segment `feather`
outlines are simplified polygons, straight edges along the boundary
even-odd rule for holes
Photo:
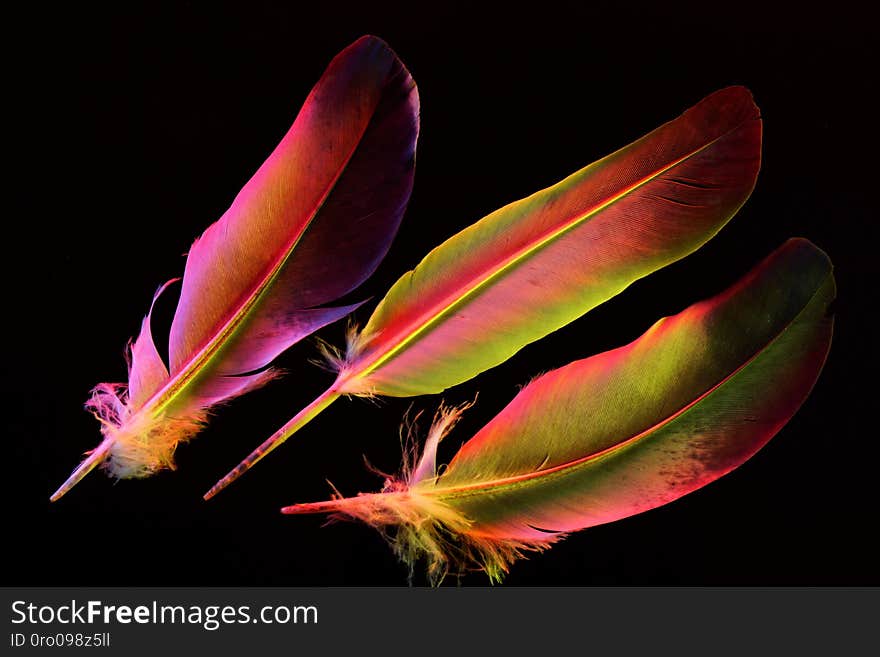
[[[103,441],[52,497],[56,500],[103,460],[112,476],[137,478],[171,466],[175,445],[195,435],[213,407],[269,381],[277,372],[264,368],[281,352],[319,328],[342,317],[358,306],[323,307],[361,284],[383,259],[397,230],[412,188],[419,105],[416,87],[408,71],[383,41],[369,36],[356,41],[335,58],[311,92],[286,136],[237,196],[228,211],[193,243],[187,258],[180,296],[169,334],[169,368],[161,361],[150,331],[150,314],[145,317],[140,334],[130,348],[129,384],[99,384],[88,406],[102,423]]]
[[[492,213],[431,251],[414,270],[403,275],[380,303],[363,330],[351,338],[347,354],[338,363],[339,375],[333,386],[280,429],[206,494],[206,499],[216,494],[341,395],[375,395],[408,396],[440,392],[506,360],[521,348],[559,328],[617,294],[634,281],[696,250],[722,228],[751,194],[760,164],[761,121],[750,92],[742,87],[730,87],[714,93],[676,119],[553,186]]]
[[[458,451],[441,475],[425,476],[423,464],[435,462],[436,438],[428,442],[419,466],[387,482],[384,492],[287,507],[283,513],[334,513],[361,519],[388,534],[396,551],[410,567],[420,556],[427,559],[429,575],[436,584],[449,569],[480,568],[497,581],[524,550],[542,550],[570,532],[623,518],[666,504],[717,479],[745,462],[793,416],[816,382],[830,346],[833,320],[828,311],[836,290],[828,256],[804,239],[793,239],[783,245],[728,291],[658,322],[632,344],[563,366],[534,380]],[[443,412],[441,426],[448,426],[454,410]]]

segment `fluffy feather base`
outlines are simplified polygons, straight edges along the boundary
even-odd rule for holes
[[[542,551],[565,536],[561,533],[527,541],[482,534],[465,515],[429,492],[436,478],[436,454],[438,445],[473,402],[454,407],[442,404],[435,415],[420,456],[416,443],[418,415],[411,420],[405,416],[401,429],[403,460],[401,475],[393,476],[374,471],[386,477],[382,492],[345,498],[335,490],[331,500],[290,506],[281,510],[286,514],[328,513],[331,520],[359,520],[379,531],[397,556],[408,568],[411,582],[417,562],[425,561],[427,579],[433,587],[439,585],[447,575],[460,576],[469,571],[484,571],[493,583],[500,582],[507,573],[511,564],[530,551]]]
[[[214,407],[261,386],[278,376],[280,372],[274,369],[269,369],[251,379],[250,383],[233,394],[210,404],[193,403],[176,405],[172,411],[152,411],[149,403],[137,409],[132,408],[128,395],[127,385],[120,383],[102,383],[95,387],[85,406],[101,423],[101,433],[111,446],[101,467],[111,476],[118,478],[143,478],[165,469],[175,469],[174,454],[178,445],[191,439],[202,429]]]
[[[363,381],[363,377],[358,376],[356,368],[357,359],[366,348],[368,341],[364,336],[360,334],[358,325],[353,322],[349,321],[346,330],[346,346],[344,350],[321,340],[317,344],[321,356],[320,360],[314,361],[317,365],[336,374],[338,379],[334,385],[342,394],[368,398],[372,398],[376,396],[370,386]]]
[[[348,499],[334,494],[334,499],[326,502],[296,505],[283,509],[283,513],[294,514],[331,512],[331,520],[357,519],[377,529],[389,544],[397,557],[408,567],[411,581],[417,562],[425,561],[427,579],[435,587],[448,575],[460,576],[467,571],[484,571],[493,583],[500,582],[507,573],[511,564],[529,551],[542,551],[563,536],[554,535],[542,540],[524,541],[484,536],[473,530],[470,521],[453,508],[431,496],[404,489],[407,484],[398,480],[388,480],[382,493],[362,494]]]
[[[102,383],[95,387],[86,407],[101,423],[101,434],[112,443],[107,457],[102,466],[111,476],[118,478],[140,478],[149,476],[161,469],[174,469],[173,457],[177,445],[188,440],[198,432],[207,418],[207,411],[191,413],[184,417],[168,418],[164,414],[132,413],[128,403],[127,385]]]

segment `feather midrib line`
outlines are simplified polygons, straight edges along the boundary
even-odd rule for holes
[[[479,483],[441,488],[428,489],[427,485],[416,488],[414,492],[443,500],[476,496],[486,489],[501,490],[510,490],[529,485],[534,479],[545,477],[549,480],[590,464],[624,449],[638,442],[679,418],[684,416],[701,402],[732,381],[745,369],[766,352],[794,325],[809,308],[819,293],[824,289],[832,274],[828,274],[821,282],[800,311],[770,340],[760,348],[742,364],[706,391],[674,413],[635,435],[607,448],[581,458],[546,469]],[[649,331],[654,331],[665,319],[653,325]]]
[[[211,339],[188,360],[184,368],[170,378],[169,382],[150,397],[137,412],[129,417],[134,417],[144,412],[160,413],[172,403],[188,386],[203,367],[208,365],[228,339],[248,316],[251,309],[260,301],[276,279],[332,192],[360,144],[364,135],[373,121],[373,116],[365,123],[347,156],[304,224],[302,229],[290,242],[267,275],[251,292],[245,295],[244,300],[238,307],[233,315]],[[387,85],[387,73],[383,88]]]
[[[700,147],[652,173],[584,213],[569,220],[563,225],[516,252],[460,294],[446,299],[421,315],[417,320],[397,332],[405,335],[389,349],[383,351],[356,371],[345,372],[332,388],[342,390],[349,381],[368,376],[397,355],[447,316],[469,301],[474,296],[517,265],[533,256],[572,230],[580,226],[613,204],[672,169],[705,150],[742,127],[745,121]],[[534,193],[517,203],[524,203],[553,187]],[[579,171],[552,187],[564,185],[570,178],[583,173]],[[605,160],[631,146],[627,146],[597,162],[596,167]],[[745,199],[731,211],[731,216],[745,203]]]

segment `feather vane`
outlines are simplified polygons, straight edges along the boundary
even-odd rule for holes
[[[290,130],[234,200],[227,212],[195,241],[188,253],[179,301],[169,334],[169,367],[164,365],[153,340],[148,312],[138,337],[130,347],[129,384],[100,384],[88,405],[102,423],[103,441],[51,498],[58,499],[101,461],[116,477],[140,477],[173,465],[174,449],[197,432],[213,407],[268,382],[278,373],[267,365],[284,350],[321,327],[350,313],[358,304],[336,307],[324,306],[357,287],[373,272],[387,251],[399,225],[412,188],[419,105],[416,87],[408,71],[385,43],[367,35],[336,56],[309,95]]]
[[[435,462],[438,440],[428,441],[420,465],[386,484],[384,492],[284,508],[284,513],[334,513],[363,520],[385,532],[400,557],[411,566],[420,556],[427,559],[429,576],[437,583],[449,569],[478,568],[497,581],[525,550],[543,550],[570,532],[620,519],[664,505],[715,480],[741,465],[771,439],[799,408],[816,382],[830,346],[834,320],[828,313],[836,291],[831,264],[826,255],[805,239],[789,240],[726,292],[658,322],[632,344],[563,366],[530,382],[498,415],[462,446],[442,474],[424,475],[422,464]]]

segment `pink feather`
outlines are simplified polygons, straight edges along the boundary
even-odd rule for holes
[[[373,272],[387,251],[399,225],[412,188],[419,105],[416,87],[406,68],[383,41],[367,35],[344,50],[333,61],[309,95],[288,133],[235,199],[228,211],[193,243],[187,258],[180,298],[169,333],[169,367],[162,362],[152,336],[148,312],[137,338],[130,347],[129,384],[100,384],[87,405],[101,421],[104,440],[51,498],[57,500],[100,462],[116,477],[141,477],[172,465],[175,447],[198,432],[212,408],[261,385],[278,374],[265,367],[284,350],[321,327],[348,314],[359,304],[337,307],[324,306],[357,287]]]

